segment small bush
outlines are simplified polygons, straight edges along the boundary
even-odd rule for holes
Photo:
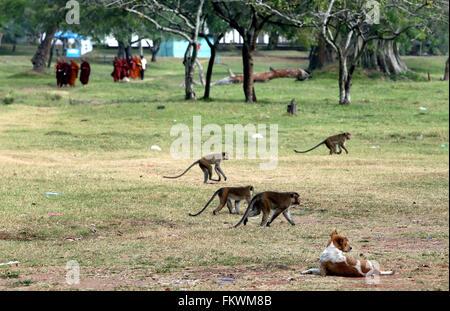
[[[409,70],[405,73],[401,74],[392,74],[391,73],[390,78],[395,81],[400,80],[409,80],[418,82],[423,81],[427,81],[427,78],[426,78],[415,72]]]
[[[19,272],[6,271],[2,274],[0,274],[0,279],[6,279],[15,278],[19,278],[20,276]]]
[[[17,281],[10,284],[10,286],[14,287],[18,287],[29,286],[37,282],[35,280],[27,279],[25,280]]]
[[[14,98],[9,96],[7,98],[6,96],[3,100],[3,102],[5,105],[9,105],[13,103],[14,102]]]
[[[384,75],[384,74],[378,71],[370,71],[368,75],[369,78],[374,79],[379,79],[385,76]]]

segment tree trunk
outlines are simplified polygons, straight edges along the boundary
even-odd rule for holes
[[[212,44],[209,40],[209,38],[205,37],[205,39],[207,43],[210,48],[211,54],[209,59],[206,77],[206,81],[204,94],[203,99],[209,99],[210,97],[210,90],[212,74],[216,56],[216,48],[219,42],[222,38],[224,35],[224,33],[220,33],[216,38],[215,36],[214,41]]]
[[[206,82],[204,94],[203,99],[209,99],[210,97],[210,90],[212,74],[215,61],[216,53],[216,48],[215,44],[211,44],[208,39],[206,39],[211,51],[211,54],[209,59],[207,71],[206,76]]]
[[[388,74],[402,74],[408,71],[407,67],[401,59],[398,50],[397,46],[395,41],[391,40],[388,41],[384,40],[377,40],[379,41],[374,41],[372,45],[364,52],[362,56],[361,61],[363,67],[368,69],[375,70]]]
[[[144,56],[144,51],[142,43],[142,41],[140,38],[139,43],[139,54],[140,56]]]
[[[61,56],[63,57],[68,54],[66,53],[67,47],[67,39],[62,39],[62,44],[63,42],[62,49],[62,54]]]
[[[54,39],[50,49],[50,53],[48,61],[47,68],[50,68],[51,66],[53,55],[54,47],[57,40],[55,38],[55,41]]]
[[[449,59],[448,57],[446,62],[444,76],[442,79],[444,81],[448,81],[449,79]]]
[[[118,42],[118,48],[117,57],[119,58],[123,58],[124,56],[124,46],[122,42]]]
[[[318,42],[317,46],[312,46],[309,57],[309,62],[308,71],[311,72],[316,69],[321,69],[326,65],[335,61],[336,56],[334,51],[332,47],[326,43],[322,36],[319,36]]]
[[[57,26],[53,26],[49,28],[48,28],[46,32],[45,39],[41,41],[41,42],[38,47],[36,52],[32,58],[31,61],[33,65],[33,70],[37,72],[44,72],[46,67],[46,63],[48,55],[54,35],[55,34],[57,30]]]
[[[204,70],[203,67],[198,59],[199,58],[196,58],[195,63],[198,68],[199,72],[199,76],[200,82],[202,86],[206,86],[205,85]]]
[[[253,77],[254,65],[253,57],[255,49],[254,46],[245,40],[242,48],[243,68],[243,77],[244,75],[243,88],[246,102],[254,102],[257,100],[254,88],[254,81]]]
[[[15,55],[17,43],[15,42],[14,41],[13,46],[11,51],[11,55]]]
[[[350,88],[351,90],[351,76],[348,71],[347,66],[347,58],[344,56],[340,56],[339,59],[339,89],[340,93],[339,104],[342,105],[350,105],[351,103]]]
[[[157,53],[152,50],[152,53],[151,62],[156,62],[157,61],[156,56]]]
[[[277,48],[278,41],[278,37],[279,37],[277,32],[276,31],[271,31],[273,32],[270,32],[268,45],[267,47],[269,50],[273,50]]]
[[[161,39],[155,39],[157,40],[153,40],[153,46],[151,46],[152,57],[151,58],[151,62],[156,62],[157,59],[156,58],[158,52],[159,52],[161,44]]]
[[[128,62],[130,62],[132,54],[131,51],[131,46],[129,45],[125,47],[124,52],[125,50],[125,55]]]
[[[3,33],[0,32],[0,47],[2,43],[2,41]]]
[[[197,57],[197,48],[198,44],[194,43],[190,43],[187,48],[184,57],[183,63],[185,67],[185,99],[187,100],[196,99],[196,95],[193,88],[194,82],[194,75],[195,61]]]

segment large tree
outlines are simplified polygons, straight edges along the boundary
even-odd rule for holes
[[[220,40],[224,37],[226,32],[230,29],[227,23],[226,23],[214,13],[211,1],[205,4],[205,21],[202,26],[200,36],[205,39],[210,49],[211,54],[209,59],[206,77],[205,87],[203,99],[210,99],[210,94],[211,80],[216,57],[216,50]]]
[[[180,36],[188,41],[188,46],[185,52],[183,63],[185,67],[185,99],[196,99],[196,95],[193,88],[194,82],[194,72],[198,51],[198,43],[200,28],[204,21],[205,17],[203,10],[205,0],[188,0],[184,1],[170,0],[98,0],[104,7],[119,8],[136,15],[134,16],[141,18],[151,23],[159,30]]]
[[[139,20],[135,18],[135,15],[118,8],[112,8],[108,9],[98,6],[86,6],[83,8],[84,12],[84,17],[80,24],[72,26],[71,30],[92,38],[98,41],[102,41],[107,36],[113,36],[118,43],[117,57],[125,57],[130,60],[132,52],[132,45],[139,42],[146,31],[146,26]],[[137,39],[133,37],[137,34]]]
[[[37,72],[44,72],[49,53],[54,36],[56,32],[69,26],[66,22],[66,16],[68,12],[68,8],[66,8],[67,0],[43,0],[39,1],[31,0],[14,0],[15,4],[18,5],[18,14],[27,14],[30,21],[34,26],[37,31],[41,33],[41,40],[34,55],[31,59],[33,66],[33,70]]]
[[[316,43],[311,47],[309,57],[309,62],[308,71],[311,71],[322,68],[328,64],[333,63],[336,59],[336,54],[334,50],[326,41],[319,32],[317,35]]]
[[[389,75],[394,74],[400,74],[405,73],[408,69],[407,67],[401,58],[397,44],[397,40],[380,40],[374,40],[367,45],[366,51],[363,52],[361,56],[361,65],[365,68],[382,72]]]
[[[339,103],[345,105],[351,104],[351,90],[353,74],[359,62],[369,43],[375,40],[389,41],[394,40],[408,29],[420,27],[426,29],[429,24],[435,22],[439,17],[442,8],[441,4],[449,1],[434,2],[423,0],[386,0],[382,2],[361,0],[333,0],[327,1],[323,0],[311,1],[312,9],[306,18],[304,12],[298,13],[298,6],[304,5],[305,1],[269,1],[257,0],[259,5],[287,20],[297,27],[304,27],[305,19],[317,28],[325,40],[336,52],[339,63]],[[272,3],[276,2],[276,6]]]
[[[61,0],[43,0],[39,1],[29,0],[2,0],[0,3],[0,10],[6,17],[13,27],[12,32],[17,32],[19,26],[27,25],[27,27],[22,29],[23,31],[28,30],[40,35],[41,41],[31,61],[33,65],[33,70],[39,72],[44,72],[48,55],[54,35],[60,26],[64,22],[67,11],[66,5],[67,1]],[[28,34],[25,31],[24,35]]]
[[[256,97],[253,78],[254,64],[254,59],[253,59],[256,48],[256,43],[258,36],[261,32],[266,24],[274,15],[273,13],[260,10],[254,5],[252,1],[240,0],[233,1],[219,0],[214,0],[212,4],[217,15],[227,22],[231,28],[235,29],[239,33],[243,39],[242,54],[244,82],[243,83],[243,88],[246,102],[252,102],[256,101]]]
[[[395,53],[394,46],[392,42],[408,29],[421,27],[425,28],[430,21],[435,19],[436,7],[427,1],[387,0],[381,4],[376,3],[376,7],[368,7],[365,0],[332,1],[326,10],[319,10],[319,20],[317,24],[326,40],[336,52],[339,60],[339,103],[343,105],[351,105],[351,96],[352,76],[359,62],[369,43],[376,39],[383,43],[388,42],[389,51]],[[378,9],[376,16],[371,16],[374,9]],[[401,66],[396,56],[397,62],[391,64]]]

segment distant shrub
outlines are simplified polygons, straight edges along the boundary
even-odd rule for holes
[[[401,74],[392,74],[391,73],[390,78],[395,81],[400,80],[409,80],[418,82],[422,81],[426,81],[427,79],[419,74],[419,73],[409,70],[405,73]]]
[[[373,71],[375,70],[368,72],[368,77],[372,79],[378,79],[384,77],[384,74],[378,71]]]
[[[0,274],[0,279],[19,278],[20,276],[19,272],[13,271],[6,271],[2,274]]]
[[[14,102],[14,98],[10,96],[8,96],[3,99],[3,103],[6,105],[9,105],[13,103]]]

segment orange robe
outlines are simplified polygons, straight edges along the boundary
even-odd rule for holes
[[[135,74],[136,78],[140,78],[141,76],[142,67],[142,63],[140,58],[136,58],[136,70]]]
[[[130,77],[131,79],[135,79],[137,78],[136,73],[136,69],[137,65],[136,60],[133,56],[131,59],[130,73]]]
[[[70,65],[71,69],[70,78],[70,82],[68,83],[72,86],[74,86],[77,78],[78,76],[79,66],[76,62],[72,62]]]

